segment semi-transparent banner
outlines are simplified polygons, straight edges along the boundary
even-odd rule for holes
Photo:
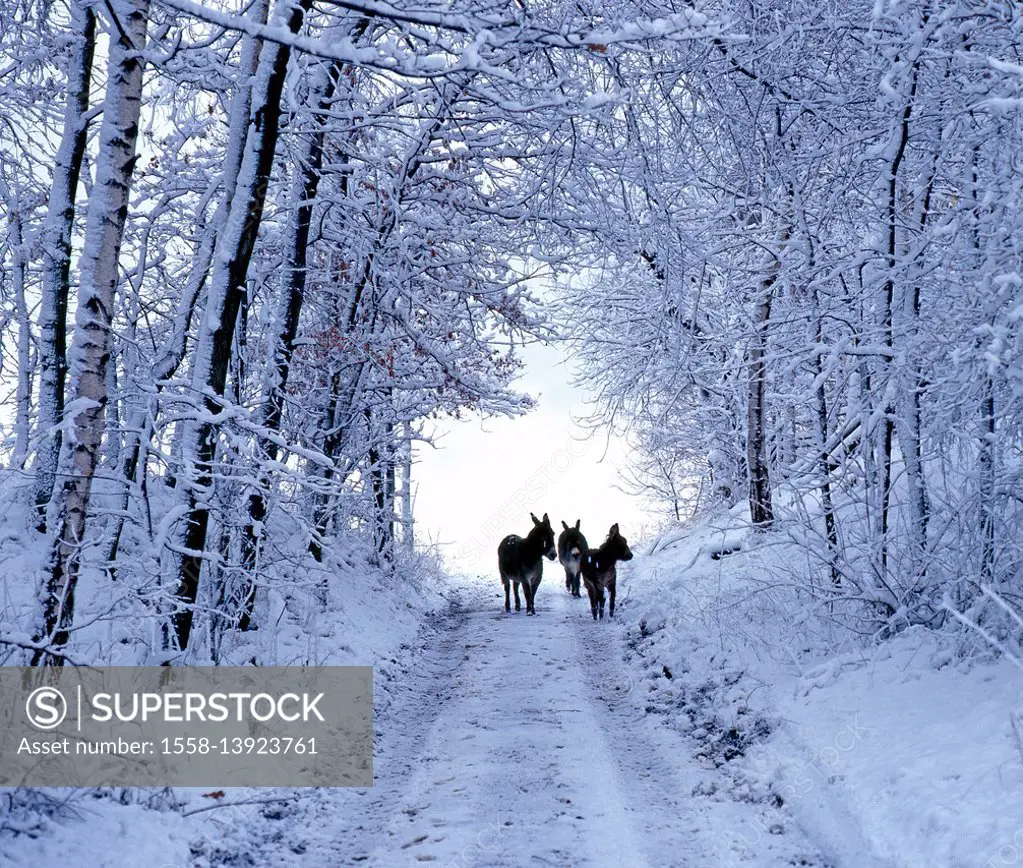
[[[75,667],[53,668],[0,667],[0,786],[372,786],[372,667]]]

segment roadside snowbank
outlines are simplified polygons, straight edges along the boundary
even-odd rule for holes
[[[778,803],[841,866],[999,866],[1023,863],[1023,746],[1012,724],[1012,713],[1023,706],[1023,674],[1006,661],[955,663],[945,638],[916,627],[881,644],[850,635],[806,607],[795,588],[806,579],[805,556],[782,534],[752,534],[741,509],[704,519],[666,535],[622,571],[619,595],[634,679],[628,688],[647,691],[647,709],[690,736],[705,766],[730,771],[730,798]],[[736,840],[748,839],[750,830],[736,830]]]
[[[444,577],[436,563],[424,558],[402,564],[392,576],[373,566],[355,541],[325,551],[324,563],[283,559],[274,569],[274,580],[258,597],[259,630],[233,634],[232,644],[221,649],[221,664],[298,665],[374,665],[374,713],[379,721],[402,689],[399,676],[408,664],[406,650],[423,641],[423,631],[432,613],[448,609]],[[36,868],[73,864],[97,868],[181,868],[202,863],[237,828],[259,824],[309,790],[208,788],[69,790],[0,790],[0,864]],[[97,599],[94,577],[85,574],[79,610],[103,615],[76,644],[89,663],[139,664],[157,661],[137,658],[136,643],[123,643],[118,637],[137,636],[148,627],[136,617],[128,620],[110,600]],[[40,552],[25,544],[25,533],[10,532],[0,540],[0,597],[11,604],[0,621],[0,630],[30,609],[32,583],[25,578],[37,574]],[[2,527],[24,528],[28,523],[7,508]],[[137,603],[127,600],[122,608],[136,610]]]

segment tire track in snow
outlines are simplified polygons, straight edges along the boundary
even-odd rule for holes
[[[556,581],[540,587],[537,617],[502,612],[498,583],[465,587],[460,605],[427,633],[432,640],[403,660],[405,674],[389,681],[390,702],[378,717],[374,788],[367,790],[319,790],[302,799],[287,815],[259,830],[260,842],[248,838],[247,862],[228,857],[218,864],[320,867],[440,864],[446,868],[533,866],[584,866],[720,868],[747,865],[827,865],[816,854],[805,861],[790,854],[818,852],[806,840],[766,841],[747,854],[735,844],[740,825],[764,807],[693,795],[698,785],[716,772],[697,767],[685,738],[645,712],[642,684],[624,663],[624,629],[618,622],[592,622],[585,601],[567,596]],[[247,837],[240,833],[235,853],[240,855]]]
[[[446,636],[447,652],[454,664],[439,712],[424,735],[409,778],[398,784],[389,774],[364,810],[376,818],[374,835],[345,835],[330,847],[336,856],[348,852],[354,864],[382,866],[436,862],[446,866],[609,865],[636,868],[672,864],[684,852],[695,861],[701,852],[681,818],[686,814],[682,790],[663,776],[668,759],[612,720],[599,694],[604,681],[588,658],[597,650],[585,634],[608,641],[613,659],[621,655],[618,635],[592,623],[581,602],[551,588],[543,597],[537,618],[500,612],[494,590],[472,588],[472,603],[458,626],[458,637]],[[439,685],[423,699],[441,701]]]

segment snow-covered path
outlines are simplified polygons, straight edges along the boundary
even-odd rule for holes
[[[265,789],[184,792],[186,811],[168,810],[157,790],[154,807],[85,798],[43,834],[4,837],[0,865],[40,868],[76,863],[93,868],[333,868],[435,864],[449,868],[517,866],[709,868],[921,868],[994,864],[1013,851],[1019,820],[1019,768],[1015,734],[1007,722],[1018,700],[1018,677],[1009,663],[981,678],[953,669],[914,674],[908,664],[922,649],[911,641],[898,654],[826,679],[815,669],[798,681],[768,660],[755,673],[744,669],[723,641],[746,635],[739,619],[720,624],[718,635],[684,609],[697,572],[638,556],[624,577],[619,620],[593,624],[586,601],[569,598],[556,574],[548,576],[537,599],[538,617],[504,613],[497,580],[443,588],[451,607],[397,631],[400,610],[368,623],[381,631],[369,657],[377,669],[373,788]],[[686,583],[664,584],[664,573],[686,575]],[[695,562],[690,549],[678,549],[675,560]],[[754,708],[750,695],[771,700]]]
[[[695,854],[693,836],[686,832],[685,784],[660,746],[636,740],[628,712],[616,708],[629,682],[618,672],[618,639],[607,623],[593,624],[583,600],[574,600],[548,582],[537,618],[473,606],[448,642],[447,656],[453,668],[446,692],[423,696],[425,703],[442,702],[439,712],[424,732],[409,778],[382,776],[367,812],[379,820],[335,848],[352,853],[362,849],[366,864],[394,865],[395,853],[408,851],[410,861],[496,865],[663,865],[665,850]]]
[[[739,863],[763,865],[829,865],[797,832],[777,838],[752,818],[764,808],[692,793],[702,776],[683,737],[645,713],[642,684],[635,684],[623,660],[623,626],[613,622],[593,623],[586,599],[572,599],[552,574],[537,597],[538,617],[500,611],[496,585],[465,588],[457,611],[444,619],[435,641],[420,650],[405,677],[398,677],[402,692],[378,719],[374,787],[370,790],[323,790],[298,800],[278,822],[263,823],[252,840],[241,834],[212,863],[235,864],[234,855],[245,851],[253,864],[300,865],[309,868],[345,865],[395,866],[437,862],[445,866],[683,866],[707,868]],[[757,854],[736,852],[735,840],[757,843]]]

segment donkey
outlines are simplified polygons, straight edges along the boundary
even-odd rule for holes
[[[614,617],[616,590],[616,561],[630,561],[633,556],[625,538],[619,533],[619,526],[616,522],[610,529],[607,540],[598,548],[586,551],[581,560],[581,574],[589,596],[594,621],[604,616],[605,588],[609,591],[610,603],[609,617]]]
[[[535,615],[535,594],[541,582],[544,556],[553,561],[556,557],[555,537],[548,515],[544,514],[542,522],[530,513],[534,526],[524,539],[516,535],[506,536],[498,546],[499,569],[505,595],[505,610],[510,612],[509,587],[511,582],[514,586],[515,610],[520,611],[519,587],[521,583],[526,601],[527,615]]]
[[[585,536],[579,531],[581,520],[577,520],[573,529],[562,520],[564,530],[559,536],[557,546],[559,560],[565,570],[567,591],[574,597],[580,597],[580,562],[583,554],[589,548]]]

